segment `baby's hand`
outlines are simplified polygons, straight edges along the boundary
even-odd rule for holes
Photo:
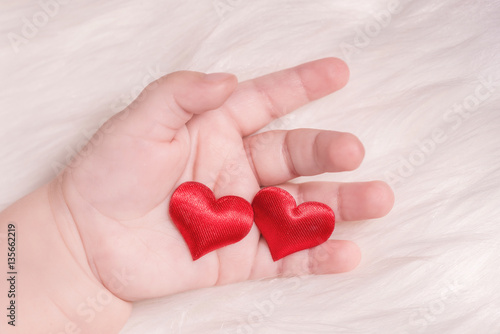
[[[337,273],[353,269],[360,261],[360,252],[356,245],[349,241],[331,240],[318,248],[296,253],[274,263],[267,246],[256,227],[241,241],[208,254],[194,262],[187,246],[168,214],[168,203],[173,191],[184,181],[198,181],[210,187],[217,197],[232,195],[243,197],[250,202],[261,186],[279,185],[288,190],[299,201],[319,201],[328,204],[336,212],[337,222],[375,218],[385,215],[393,206],[393,193],[385,183],[377,182],[342,184],[325,182],[288,185],[289,180],[301,176],[355,169],[363,161],[364,148],[355,136],[346,133],[308,129],[253,134],[273,120],[343,87],[348,79],[348,69],[341,60],[328,58],[238,84],[234,75],[179,72],[168,75],[149,85],[133,104],[103,125],[87,146],[52,185],[56,195],[67,208],[68,215],[82,238],[85,255],[96,278],[120,299],[131,301],[162,296],[182,291],[252,279],[284,275]],[[122,275],[122,284],[116,284],[116,274]],[[83,252],[75,247],[73,252]]]

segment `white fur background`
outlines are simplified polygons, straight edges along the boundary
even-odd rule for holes
[[[352,132],[363,140],[368,155],[358,172],[324,175],[319,179],[341,181],[383,179],[393,184],[397,199],[393,212],[381,220],[338,224],[334,238],[356,240],[365,255],[359,268],[348,274],[246,283],[188,293],[138,304],[122,334],[149,333],[500,333],[500,2],[489,0],[394,0],[272,0],[153,0],[149,1],[7,0],[0,2],[0,204],[1,208],[51,179],[69,155],[83,145],[99,124],[130,102],[146,83],[169,72],[181,69],[234,72],[242,80],[318,58],[334,55],[347,61],[351,70],[351,82],[340,92],[312,104],[269,127],[274,128],[316,127]]]

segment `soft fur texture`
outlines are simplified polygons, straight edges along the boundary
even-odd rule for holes
[[[336,56],[348,61],[352,78],[346,88],[270,125],[269,128],[317,127],[352,132],[363,140],[367,154],[363,165],[355,172],[325,175],[315,179],[349,181],[384,179],[394,185],[397,201],[391,215],[377,221],[339,224],[333,238],[356,240],[365,255],[359,268],[348,274],[253,282],[186,293],[137,304],[124,333],[500,333],[500,223],[500,138],[500,65],[500,3],[488,0],[400,0],[398,11],[388,12],[397,1],[381,0],[340,1],[336,0],[241,0],[61,1],[59,7],[47,10],[52,16],[45,22],[42,5],[56,1],[15,0],[0,3],[1,40],[0,57],[0,157],[0,204],[2,208],[54,177],[69,155],[83,145],[101,122],[127,105],[152,78],[180,69],[233,72],[242,80],[321,57]],[[10,32],[22,36],[23,18],[41,26],[15,50]]]

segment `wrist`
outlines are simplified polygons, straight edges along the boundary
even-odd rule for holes
[[[54,180],[15,203],[0,214],[0,225],[3,247],[8,225],[12,223],[16,226],[16,303],[16,317],[15,326],[7,324],[7,320],[3,320],[0,327],[2,333],[28,332],[53,333],[117,333],[124,324],[130,314],[131,304],[118,298],[103,287],[93,274],[88,263],[78,231],[58,189],[58,181]],[[6,250],[1,250],[0,257],[2,263],[7,263]],[[6,282],[2,282],[2,296],[7,290]],[[11,301],[1,298],[2,304]]]

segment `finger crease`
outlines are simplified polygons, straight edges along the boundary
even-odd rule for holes
[[[167,99],[166,97],[165,101],[167,108],[177,117],[180,122],[185,123],[189,120],[190,120],[193,115],[193,113],[187,110],[185,110],[177,100],[175,96],[172,96],[172,99]],[[168,123],[164,125],[168,126]]]
[[[322,167],[319,160],[318,143],[317,144],[318,140],[319,134],[320,133],[316,134],[313,144],[313,153],[312,151],[313,159],[314,163],[318,169],[318,170],[322,170]]]
[[[295,69],[292,73],[298,78],[298,83],[307,101],[311,101],[313,100],[310,96],[302,77],[299,72]]]
[[[288,131],[284,138],[284,141],[282,147],[282,152],[284,160],[290,174],[293,178],[298,177],[299,175],[296,169],[288,147],[287,140],[289,132]]]
[[[218,108],[219,110],[225,117],[227,119],[231,122],[233,126],[242,137],[244,136],[244,130],[231,113],[230,109],[229,109],[224,105]]]
[[[258,94],[262,96],[269,110],[269,115],[270,115],[272,119],[276,119],[282,116],[282,114],[277,110],[276,105],[270,94],[264,89],[261,89],[258,85],[254,83],[254,86]]]
[[[220,280],[222,276],[222,268],[221,261],[220,257],[219,250],[216,250],[215,253],[216,253],[217,263],[218,268],[217,271],[217,278],[215,283],[214,286],[218,286],[220,284]]]
[[[283,276],[284,268],[284,263],[285,259],[282,259],[278,261],[278,271],[277,276],[279,277]]]
[[[255,164],[253,155],[253,151],[249,143],[252,139],[249,139],[245,141],[244,148],[250,167],[259,185],[262,185],[262,181],[259,174]]]

